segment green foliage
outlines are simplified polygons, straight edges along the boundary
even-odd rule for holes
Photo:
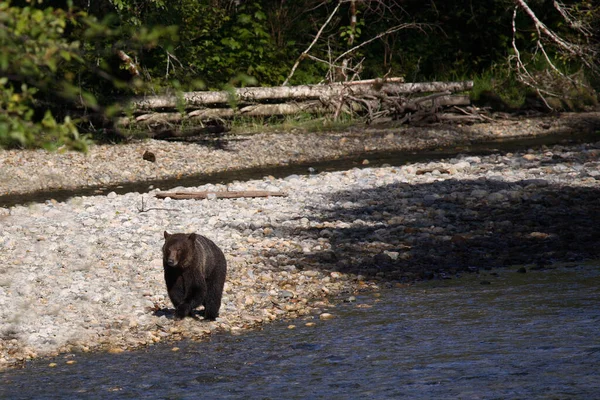
[[[146,26],[137,26],[133,23],[125,25],[124,21],[137,20],[137,16],[126,17],[122,20],[118,19],[115,14],[110,14],[101,21],[91,18],[86,18],[80,30],[84,39],[83,56],[85,61],[84,68],[79,72],[80,84],[99,97],[112,97],[122,95],[143,93],[156,88],[153,82],[145,81],[142,76],[133,75],[125,62],[117,57],[117,51],[121,50],[134,60],[138,60],[136,67],[147,58],[149,62],[153,62],[150,56],[159,47],[164,51],[171,51],[174,43],[178,40],[177,27],[156,25]],[[93,65],[99,68],[89,68]]]
[[[73,12],[48,8],[42,10],[30,7],[11,7],[9,2],[0,4],[0,75],[4,77],[0,79],[0,146],[33,146],[58,147],[63,145],[81,150],[86,150],[88,142],[87,138],[79,136],[76,126],[68,116],[58,123],[48,110],[38,117],[35,112],[43,93],[56,93],[64,96],[76,77],[63,66],[82,62],[78,52],[79,42],[65,39],[64,34],[66,27],[84,15]]]
[[[0,146],[41,147],[52,149],[63,147],[85,151],[90,141],[89,137],[79,134],[77,119],[88,109],[104,118],[111,112],[117,112],[119,108],[98,100],[118,94],[134,93],[143,86],[140,79],[120,80],[109,63],[107,54],[114,54],[116,49],[130,47],[141,50],[154,47],[166,37],[175,36],[175,28],[124,28],[108,17],[102,23],[80,11],[47,7],[41,0],[31,6],[17,7],[8,2],[0,3],[0,70],[2,94],[0,98]],[[78,116],[75,120],[68,115],[74,111]],[[58,122],[54,115],[61,115],[62,122]]]
[[[76,126],[68,115],[61,124],[55,120],[50,111],[46,111],[42,119],[38,121],[33,121],[34,111],[32,105],[37,89],[28,87],[24,82],[18,92],[8,84],[8,78],[0,78],[0,147],[20,146],[25,147],[42,147],[53,150],[61,146],[82,151],[86,151],[90,142],[87,136],[80,136]]]
[[[504,64],[499,64],[493,66],[482,73],[475,76],[473,80],[474,86],[470,95],[471,99],[476,102],[483,99],[481,98],[492,93],[498,96],[508,107],[515,108],[523,106],[526,96],[527,90],[521,82],[519,82],[513,72]]]
[[[364,19],[362,19],[357,21],[355,26],[349,25],[340,27],[340,38],[344,39],[349,40],[350,36],[354,38],[354,40],[358,40],[361,36],[362,30],[365,25]],[[348,43],[351,44],[353,43]]]
[[[241,74],[254,77],[258,83],[266,85],[277,84],[284,80],[288,65],[282,59],[267,29],[267,21],[260,2],[247,2],[230,11],[223,8],[215,8],[208,2],[185,0],[171,6],[168,15],[162,16],[162,20],[179,26],[179,42],[173,52],[180,63],[169,73],[184,85],[189,82],[190,75],[200,78],[210,87],[219,88]],[[167,69],[164,61],[156,65],[151,72],[154,77]],[[158,16],[148,15],[149,20],[154,21]]]

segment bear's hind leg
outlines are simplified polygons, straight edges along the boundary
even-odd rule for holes
[[[218,317],[220,308],[223,288],[219,285],[211,284],[208,288],[206,299],[204,303],[205,309],[205,319],[210,320],[214,320]]]
[[[204,315],[205,319],[212,321],[213,321],[218,317],[219,313],[219,309],[218,305],[214,304],[214,302],[207,301],[205,305]]]

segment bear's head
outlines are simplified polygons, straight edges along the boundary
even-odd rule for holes
[[[163,246],[163,258],[165,265],[171,267],[184,268],[189,264],[189,260],[193,257],[196,238],[196,233],[186,234],[178,233],[174,234],[170,234],[166,231],[164,231],[165,242]]]

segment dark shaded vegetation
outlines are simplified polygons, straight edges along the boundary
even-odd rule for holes
[[[538,102],[541,95],[559,99],[555,103],[541,101],[544,109],[580,109],[598,101],[592,88],[598,88],[597,64],[599,6],[587,0],[556,2],[550,8],[544,1],[528,4],[538,19],[569,46],[562,47],[538,30],[533,20],[516,0],[427,2],[366,0],[362,1],[232,1],[226,0],[166,2],[162,0],[38,1],[13,0],[0,6],[0,146],[11,146],[85,149],[90,139],[119,140],[113,119],[128,112],[125,102],[128,96],[196,90],[200,88],[221,89],[249,85],[273,86],[282,84],[289,76],[291,84],[317,83],[325,81],[403,76],[409,81],[475,79],[474,100],[484,91],[496,92],[511,109],[524,103],[528,95]],[[316,41],[293,75],[289,75],[293,64],[316,37]],[[519,49],[520,67],[515,64],[515,49]],[[79,132],[87,132],[93,136],[83,137]]]

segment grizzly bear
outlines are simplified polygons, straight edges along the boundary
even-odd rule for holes
[[[218,317],[226,275],[227,266],[224,254],[214,242],[203,236],[195,233],[187,234],[181,233],[169,234],[166,230],[164,234],[165,242],[163,246],[163,263],[165,280],[169,297],[175,307],[175,317],[181,319],[192,315],[192,311],[200,305],[204,305],[204,318],[210,320],[214,320]]]

